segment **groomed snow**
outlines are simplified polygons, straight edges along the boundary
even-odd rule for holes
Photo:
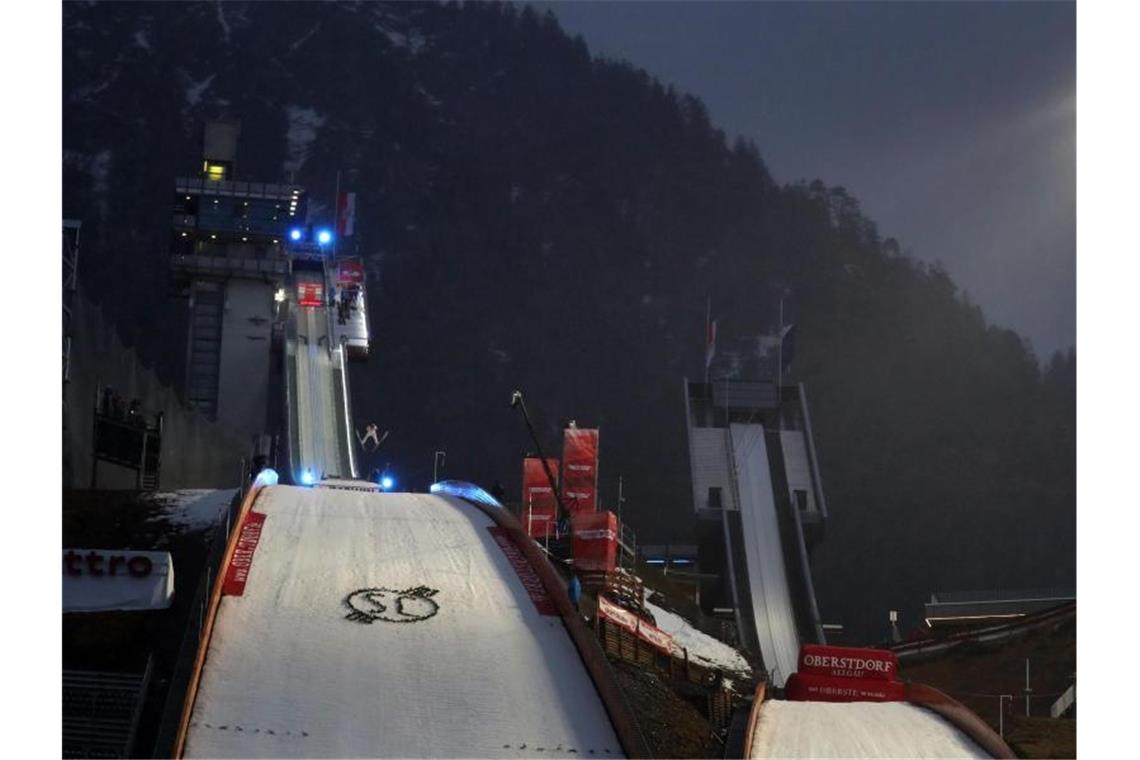
[[[905,703],[837,703],[770,700],[765,702],[760,712],[752,745],[751,758],[982,758],[990,757],[971,740],[933,712],[921,707]]]
[[[619,757],[622,750],[597,692],[559,616],[541,616],[488,527],[494,523],[478,509],[457,499],[424,494],[388,494],[275,486],[261,493],[252,509],[266,516],[243,596],[223,596],[191,718],[185,753],[186,757]],[[414,621],[354,620],[347,599],[361,589],[405,590],[397,609],[400,615],[418,611],[422,618]]]
[[[236,493],[236,489],[184,489],[179,491],[156,493],[153,498],[161,505],[157,514],[175,526],[188,532],[212,528],[218,525],[224,518],[226,510]]]
[[[681,616],[659,607],[647,601],[646,606],[653,615],[659,628],[673,637],[675,651],[680,656],[682,647],[687,650],[691,661],[703,665],[729,671],[750,673],[751,669],[748,663],[737,650],[692,626],[690,622]]]
[[[730,432],[736,470],[742,522],[742,530],[754,623],[764,665],[770,672],[773,685],[783,686],[788,676],[796,671],[800,643],[796,629],[777,517],[763,425],[730,424]]]

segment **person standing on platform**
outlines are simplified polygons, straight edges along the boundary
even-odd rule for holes
[[[573,573],[568,585],[568,597],[576,612],[580,612],[581,584],[577,575]]]

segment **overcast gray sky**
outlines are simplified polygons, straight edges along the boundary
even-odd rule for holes
[[[1075,344],[1075,181],[1076,13],[1074,3],[776,3],[704,2],[533,2],[538,9],[552,9],[567,32],[582,35],[594,55],[623,58],[706,102],[712,120],[730,136],[753,138],[778,182],[817,178],[848,188],[884,235],[897,238],[904,250],[923,260],[941,262],[992,323],[1013,328],[1029,338],[1040,359]]]

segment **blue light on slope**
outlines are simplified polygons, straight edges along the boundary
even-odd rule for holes
[[[290,228],[289,235],[289,240],[296,242],[301,240],[303,235],[302,229],[298,227]]]
[[[385,491],[389,491],[393,488],[395,484],[393,478],[389,476],[383,476],[380,481],[380,485],[381,489]]]
[[[256,487],[276,485],[278,484],[279,477],[277,472],[270,468],[265,468],[259,472],[254,481],[254,486]]]
[[[322,245],[326,245],[332,242],[332,231],[326,228],[321,228],[316,235],[318,243]]]
[[[304,485],[313,485],[315,481],[315,477],[310,470],[305,470],[301,475],[300,481]]]
[[[468,482],[453,480],[446,480],[432,484],[429,490],[433,494],[441,494],[454,496],[486,505],[502,508],[501,504],[485,490],[478,486]]]

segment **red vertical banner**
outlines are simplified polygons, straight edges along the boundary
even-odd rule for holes
[[[572,550],[574,561],[574,567],[577,572],[600,572],[609,573],[615,570],[618,551],[618,529],[616,515],[608,511],[593,513],[580,513],[572,516]]]
[[[565,506],[571,515],[597,512],[598,449],[599,441],[599,431],[595,429],[566,428],[564,432],[563,463],[563,495]]]
[[[353,192],[342,192],[338,195],[337,202],[337,234],[341,237],[349,237],[354,234],[356,201],[356,194]]]
[[[520,521],[529,536],[543,538],[556,533],[557,510],[556,497],[539,457],[526,457],[523,461],[523,494],[520,515]],[[559,459],[548,458],[546,462],[557,486]]]
[[[230,596],[242,596],[262,531],[266,514],[249,511],[245,517],[239,529],[239,534],[236,548],[231,558],[224,577],[222,594]]]

